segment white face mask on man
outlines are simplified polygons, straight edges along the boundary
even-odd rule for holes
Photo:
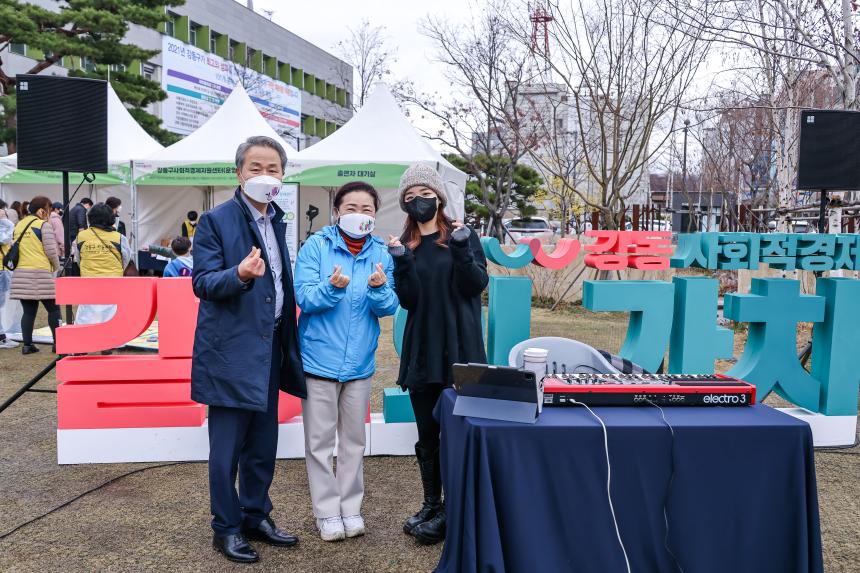
[[[242,189],[247,196],[258,203],[270,203],[279,193],[281,189],[282,183],[279,179],[266,175],[261,175],[245,180]]]
[[[349,213],[340,216],[338,222],[338,227],[348,236],[354,239],[360,239],[372,233],[375,227],[375,218],[369,215],[358,213]]]

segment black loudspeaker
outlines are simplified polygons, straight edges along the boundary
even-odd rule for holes
[[[93,79],[35,75],[16,75],[18,168],[32,170],[67,171],[101,173],[107,172],[107,82]]]
[[[801,117],[797,188],[805,190],[828,190],[839,191],[860,189],[860,112],[837,110],[806,110],[801,112]]]

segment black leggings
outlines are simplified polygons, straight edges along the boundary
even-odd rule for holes
[[[37,313],[39,300],[20,300],[23,310],[23,314],[21,322],[23,341],[23,345],[32,345],[32,336]],[[48,312],[48,323],[54,336],[56,329],[59,325],[60,311],[54,299],[44,299],[40,301]]]
[[[426,452],[433,452],[439,449],[440,441],[440,427],[433,415],[433,411],[439,398],[445,387],[440,384],[432,384],[419,391],[410,391],[409,394],[415,417],[419,438],[418,443]]]

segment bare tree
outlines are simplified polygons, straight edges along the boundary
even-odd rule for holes
[[[488,213],[488,231],[492,236],[503,238],[502,222],[509,209],[518,184],[515,177],[519,163],[534,142],[513,133],[519,129],[520,92],[527,66],[528,54],[513,38],[504,18],[507,8],[507,2],[489,2],[473,11],[471,21],[465,26],[456,26],[438,18],[428,18],[422,23],[421,32],[432,40],[437,50],[436,59],[445,66],[449,89],[443,94],[421,94],[412,90],[406,93],[405,101],[418,108],[420,116],[436,121],[440,128],[426,136],[451,149],[462,158],[464,170],[472,176],[478,190],[474,195]]]
[[[351,104],[355,112],[362,107],[375,82],[388,80],[392,74],[391,65],[396,62],[396,51],[390,47],[388,37],[384,26],[374,26],[367,20],[363,20],[358,27],[348,28],[348,38],[336,43],[336,49],[340,56],[351,65],[355,83],[352,78],[340,77],[344,85],[353,82],[354,92]],[[336,68],[336,73],[343,75],[344,69]],[[393,91],[396,95],[400,90],[395,86]]]
[[[851,0],[813,0],[805,1],[777,0],[725,0],[716,3],[703,0],[682,0],[677,3],[679,14],[685,25],[694,27],[709,40],[720,44],[732,60],[741,64],[733,75],[732,91],[738,91],[738,99],[747,99],[752,106],[768,110],[772,138],[775,206],[781,214],[778,223],[780,230],[787,230],[788,210],[797,204],[798,194],[795,189],[799,135],[799,110],[804,107],[859,109],[858,86],[860,79],[860,56],[858,52],[857,12]]]
[[[686,95],[707,52],[707,45],[693,25],[685,25],[670,6],[662,6],[658,0],[631,3],[618,0],[571,0],[566,2],[550,1],[545,5],[553,20],[549,29],[552,51],[546,54],[542,48],[537,54],[544,64],[542,73],[532,83],[561,83],[568,102],[557,101],[558,106],[567,108],[581,155],[578,161],[583,177],[582,183],[569,179],[567,149],[556,145],[546,145],[532,151],[531,155],[544,173],[551,173],[586,205],[601,212],[604,224],[610,228],[619,228],[631,197],[648,189],[647,171],[650,161],[658,154],[676,126]],[[529,20],[516,13],[507,23],[523,46],[533,46],[532,30],[523,24]],[[538,114],[538,121],[558,121],[554,114]],[[540,130],[550,135],[556,128],[545,123]]]

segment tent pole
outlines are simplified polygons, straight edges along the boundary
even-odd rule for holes
[[[134,161],[130,159],[130,189],[132,201],[133,213],[132,227],[133,237],[133,244],[131,245],[135,266],[139,268],[139,259],[138,254],[139,248],[138,244],[139,230],[139,214],[138,197],[135,176]]]

